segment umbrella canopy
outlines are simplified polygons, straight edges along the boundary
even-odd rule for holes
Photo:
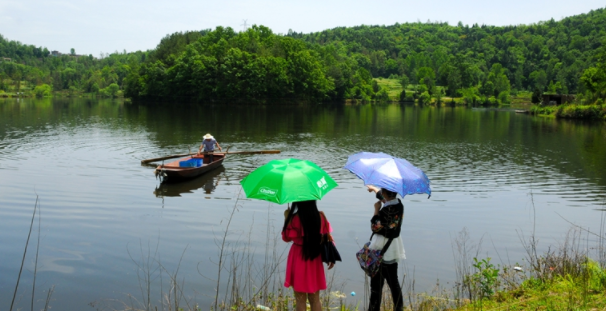
[[[387,189],[398,193],[403,197],[409,194],[415,194],[426,193],[431,197],[430,181],[424,172],[406,160],[382,153],[361,152],[350,156],[344,168],[353,173],[363,180],[365,185],[371,185]]]
[[[313,162],[290,158],[292,159],[273,160],[253,171],[240,182],[242,186],[247,198],[251,198],[264,200],[281,204],[298,201],[315,200],[321,199],[324,195],[337,186],[337,184],[326,172]]]

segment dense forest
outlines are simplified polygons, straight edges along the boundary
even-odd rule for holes
[[[461,97],[467,102],[508,102],[509,96],[524,91],[572,94],[589,103],[603,100],[606,95],[606,9],[598,9],[585,14],[533,24],[501,27],[482,25],[450,25],[436,22],[395,24],[390,26],[373,26],[343,27],[307,34],[289,31],[286,35],[275,34],[265,26],[254,26],[240,33],[228,28],[178,33],[166,36],[154,50],[130,53],[118,52],[100,57],[76,55],[74,51],[66,55],[55,56],[46,49],[0,38],[0,92],[21,87],[21,80],[33,86],[47,85],[47,90],[114,95],[121,92],[135,100],[186,101],[231,100],[302,99],[315,101],[370,100],[390,99],[373,77],[397,78],[404,86],[415,85],[414,96],[420,103],[444,96]],[[408,95],[403,91],[401,99]]]
[[[344,54],[340,54],[328,47],[318,47],[314,50],[307,44],[300,40],[274,34],[269,28],[262,26],[254,26],[238,34],[231,28],[218,27],[213,31],[206,31],[197,35],[193,33],[177,34],[164,38],[156,50],[150,54],[149,60],[145,62],[126,79],[126,95],[135,99],[163,99],[200,101],[211,100],[261,100],[274,99],[313,100],[318,101],[343,99],[350,96],[350,92],[356,87],[370,89],[369,93],[374,96],[372,76],[367,70],[358,66],[353,59]]]

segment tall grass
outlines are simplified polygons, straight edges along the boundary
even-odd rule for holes
[[[35,310],[34,309],[35,301],[36,283],[37,271],[39,252],[40,238],[41,226],[41,217],[39,203],[39,198],[37,195],[36,198],[29,229],[27,238],[25,244],[21,263],[13,294],[9,311],[12,311],[15,306],[15,302],[17,295],[20,283],[22,276],[23,269],[31,236],[33,229],[36,216],[36,213],[38,213],[38,232],[35,256],[33,277],[32,282],[32,290],[30,302],[30,307],[31,311]],[[48,289],[44,307],[42,310],[47,311],[50,307],[50,303],[51,299],[54,289],[54,285]]]
[[[158,251],[160,238],[155,246],[148,245],[145,251],[141,241],[139,247],[140,255],[135,257],[129,249],[129,255],[137,268],[137,274],[140,290],[139,298],[128,294],[128,301],[121,303],[123,310],[169,310],[257,310],[257,305],[266,306],[274,309],[287,310],[294,305],[294,299],[291,293],[283,289],[280,273],[280,266],[283,262],[285,257],[285,251],[279,251],[277,235],[273,227],[268,224],[266,228],[266,241],[262,254],[263,258],[259,264],[255,248],[252,241],[252,230],[256,223],[253,217],[249,231],[239,233],[231,228],[233,221],[240,207],[238,199],[229,211],[228,217],[222,222],[225,226],[221,232],[214,233],[218,253],[216,261],[209,261],[215,264],[217,268],[215,277],[208,275],[205,269],[210,262],[198,262],[198,275],[215,283],[215,290],[212,296],[212,304],[208,306],[200,306],[193,302],[194,297],[185,294],[184,281],[179,275],[179,268],[185,255],[184,249],[175,271],[169,271],[160,260],[160,255]],[[234,234],[239,235],[234,238]]]

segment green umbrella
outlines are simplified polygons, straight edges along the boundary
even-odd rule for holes
[[[281,204],[298,201],[315,200],[321,199],[327,192],[338,185],[327,173],[314,163],[306,160],[292,159],[284,159],[282,160],[273,160],[253,171],[240,182],[242,186],[247,198],[251,198],[264,200]]]

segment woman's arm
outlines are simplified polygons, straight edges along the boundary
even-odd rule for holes
[[[373,233],[382,234],[383,236],[383,231],[385,230],[383,225],[384,221],[383,217],[381,217],[381,202],[379,201],[374,204],[374,213],[372,218],[371,219],[371,230]]]
[[[379,201],[374,204],[374,212],[373,216],[376,215],[378,215],[382,205],[381,201]]]
[[[391,205],[380,210],[378,215],[375,215],[371,221],[371,230],[375,233],[383,235],[387,238],[396,237],[399,235],[399,230],[403,216],[403,211],[400,211],[396,205]]]
[[[291,229],[290,223],[285,225],[281,235],[282,235],[282,240],[286,242],[288,242],[292,241],[292,239],[288,237],[288,232],[293,229]],[[290,212],[290,207],[284,211],[284,216],[286,222]]]
[[[282,232],[282,240],[285,242],[291,242],[292,240],[288,235],[288,231],[293,229],[287,228],[286,230]]]

